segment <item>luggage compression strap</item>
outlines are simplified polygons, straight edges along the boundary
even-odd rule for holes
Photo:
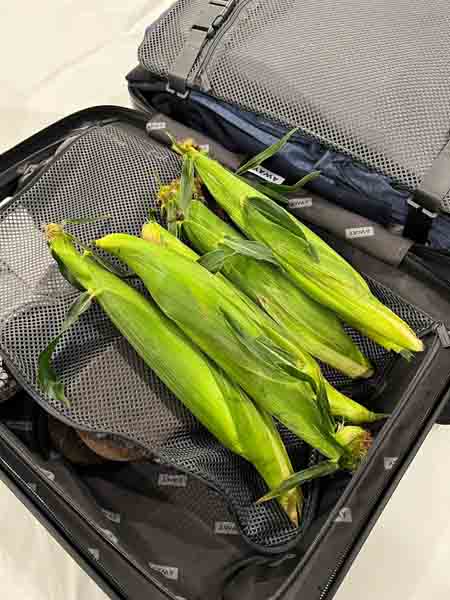
[[[442,203],[450,191],[450,142],[448,142],[435,160],[416,190],[412,198],[408,201],[409,207],[407,219],[404,230],[404,236],[417,242],[423,244],[427,242],[429,233],[434,219],[440,211]]]
[[[167,92],[176,94],[182,98],[186,98],[189,92],[187,89],[187,81],[190,73],[197,60],[204,43],[213,36],[237,4],[237,0],[207,0],[204,6],[196,18],[182,52],[175,61],[168,76]]]
[[[437,215],[437,213],[432,213],[415,202],[413,199],[408,199],[408,212],[406,222],[403,231],[403,237],[407,238],[419,244],[426,244],[428,240],[429,235],[434,219]]]

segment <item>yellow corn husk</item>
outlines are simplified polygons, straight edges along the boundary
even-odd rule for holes
[[[96,300],[120,332],[145,362],[178,398],[223,445],[252,463],[272,490],[293,473],[292,465],[272,418],[263,411],[257,408],[240,387],[233,382],[196,347],[175,324],[162,313],[153,301],[148,300],[118,277],[104,268],[88,253],[81,256],[60,226],[52,224],[46,227],[50,248],[81,286],[94,295]],[[297,525],[302,503],[301,490],[295,490],[279,499],[281,505],[293,523]]]
[[[284,332],[271,319],[233,290],[231,286],[196,263],[156,241],[152,243],[126,234],[113,234],[96,241],[98,247],[120,258],[138,275],[162,311],[171,319],[213,360],[250,395],[260,408],[274,416],[306,442],[345,468],[354,469],[362,458],[337,441],[335,427],[326,402],[319,402],[315,394],[322,382],[320,371],[314,361],[306,353],[303,361],[284,336]]]
[[[272,275],[271,267],[242,256],[233,258],[231,264],[224,269],[224,275],[228,275],[230,280],[238,286],[243,292],[253,296],[258,294],[258,290],[262,290]],[[372,422],[385,418],[386,415],[374,413],[343,394],[326,381],[326,388],[332,416],[343,418],[347,423],[360,424]],[[155,243],[159,243],[195,262],[199,257],[195,252],[181,241],[155,222],[145,224],[142,230],[143,239]],[[207,251],[213,250],[217,236],[213,224],[214,219],[220,219],[212,214],[213,219],[208,220],[209,227],[203,231],[196,229],[192,230],[203,240],[203,248],[208,245]],[[278,283],[279,288],[271,288],[273,293],[279,292],[287,301],[291,299],[283,288],[284,282],[282,278]],[[248,269],[241,268],[237,258],[249,263],[254,262],[257,266],[261,266],[261,270],[252,270],[250,264]],[[194,202],[191,206],[189,221],[185,221],[184,224],[196,218],[196,207]],[[286,318],[277,321],[281,325],[289,329],[290,321]],[[234,269],[239,270],[239,276],[235,279],[230,271]],[[206,230],[210,235],[211,242],[205,242]],[[293,343],[298,330],[296,325],[293,330]],[[294,305],[297,289],[293,287]],[[202,205],[202,212],[210,210]],[[197,245],[193,239],[194,245],[201,246],[201,241]],[[237,233],[230,227],[231,233]],[[272,269],[277,274],[276,269]]]
[[[338,254],[319,237],[279,205],[213,160],[186,145],[183,150],[192,156],[197,173],[219,205],[226,211],[237,226],[250,238],[264,243],[270,248],[296,285],[316,301],[332,310],[345,321],[386,348],[398,352],[423,351],[423,344],[407,324],[373,296],[363,278]]]

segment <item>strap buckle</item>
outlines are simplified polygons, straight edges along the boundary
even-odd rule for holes
[[[403,234],[404,237],[408,238],[417,243],[426,244],[428,240],[429,234],[433,224],[433,220],[437,217],[437,213],[432,212],[420,205],[412,199],[408,199],[408,212]]]
[[[187,87],[187,80],[192,69],[206,41],[212,38],[228,17],[237,4],[237,0],[208,0],[204,7],[198,15],[191,29],[183,51],[178,57],[172,66],[171,72],[168,77],[168,82],[166,89],[169,93],[174,94],[185,100],[189,94]]]
[[[167,88],[165,88],[167,92],[173,95],[175,95],[181,99],[185,100],[189,96],[190,90],[187,89],[184,93],[177,91],[171,87],[170,82],[167,82],[166,87]]]
[[[237,0],[209,0],[208,4],[200,14],[193,27],[193,29],[199,29],[207,32],[207,38],[211,38],[221,26],[226,19],[237,4]]]
[[[407,201],[408,205],[417,210],[422,212],[423,214],[432,219],[436,218],[439,214],[435,212],[433,212],[425,208],[421,205],[416,202],[411,198],[410,197]]]
[[[418,204],[422,206],[432,214],[440,211],[441,203],[448,194],[450,190],[450,140],[442,149],[438,156],[435,159],[431,167],[426,173],[423,179],[416,190],[413,199]]]

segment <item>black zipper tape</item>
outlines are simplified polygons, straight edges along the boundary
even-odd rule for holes
[[[209,64],[219,43],[232,27],[238,19],[245,8],[252,0],[241,0],[235,7],[226,21],[221,27],[214,37],[203,50],[203,55],[199,60],[199,65],[194,79],[200,79],[202,74]],[[192,88],[194,82],[188,79],[188,85]]]
[[[438,333],[441,324],[436,324],[428,350],[412,379],[407,368],[403,375],[406,385],[400,401],[391,417],[376,438],[367,458],[353,477],[332,513],[303,559],[275,597],[290,600],[302,596],[312,600],[328,600],[335,580],[344,567],[348,568],[347,559],[353,545],[363,534],[367,535],[371,515],[379,502],[385,499],[397,472],[419,439],[424,425],[429,426],[436,420],[443,402],[442,398],[447,390],[450,379],[447,350],[443,349]]]

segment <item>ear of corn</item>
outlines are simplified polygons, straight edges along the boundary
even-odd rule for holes
[[[260,241],[270,247],[295,284],[316,301],[332,310],[348,323],[388,349],[398,352],[423,350],[423,345],[408,325],[373,296],[363,278],[341,257],[322,240],[283,208],[211,159],[193,149],[184,149],[193,156],[196,171],[216,201],[229,215],[234,222],[249,238]]]
[[[296,473],[286,480],[277,488],[273,489],[259,500],[258,503],[262,503],[281,496],[303,484],[312,480],[332,474],[339,470],[339,466],[336,462],[328,460],[320,462],[313,466]],[[353,426],[340,428],[336,434],[336,438],[350,450],[356,456],[360,455],[364,456],[368,451],[372,442],[372,437],[368,432],[359,427]],[[353,468],[358,467],[358,462],[356,459]]]
[[[260,261],[252,261],[246,257],[240,256],[231,259],[226,265],[224,272],[237,287],[254,299],[261,293],[267,294],[268,288],[272,294],[279,293],[287,302],[294,298],[294,307],[300,309],[301,307],[295,305],[296,287],[287,294],[284,287],[285,280],[278,280],[278,271],[269,265],[265,266]],[[332,415],[354,424],[360,424],[374,422],[387,416],[375,413],[344,395],[326,382],[326,389]],[[171,250],[177,252],[191,260],[195,261],[199,258],[197,254],[156,222],[145,224],[142,231],[142,238],[152,243],[159,243]],[[209,227],[186,229],[186,233],[196,246],[200,246],[202,250],[209,252],[218,242],[214,223],[208,220]],[[195,222],[197,210],[196,201],[191,204],[190,220],[183,222],[184,227],[188,223]],[[279,320],[280,325],[289,328],[291,323],[287,317]],[[226,232],[238,235],[232,228],[223,223]],[[270,278],[274,273],[276,277],[274,287],[266,287],[271,285]],[[293,330],[294,339],[300,327],[297,323]],[[201,205],[203,210],[210,212],[207,208]],[[238,276],[234,277],[234,271],[238,271]],[[251,263],[259,268],[254,270]],[[215,215],[211,213],[213,218],[219,220]],[[287,280],[289,291],[290,282]],[[311,301],[307,298],[307,304]],[[239,266],[242,261],[243,267]]]
[[[120,258],[138,275],[162,311],[171,319],[212,359],[253,398],[260,408],[273,415],[306,442],[343,467],[354,468],[362,455],[356,456],[336,439],[333,421],[327,409],[327,400],[322,393],[315,395],[322,382],[320,371],[312,359],[305,358],[303,363],[298,355],[293,358],[292,343],[283,341],[283,331],[276,328],[275,324],[255,307],[256,311],[219,278],[191,260],[158,243],[152,243],[124,234],[113,234],[96,241],[97,246]]]
[[[245,256],[237,255],[227,260],[222,270],[223,274],[256,303],[260,305],[274,320],[291,332],[301,347],[317,358],[352,377],[368,377],[373,374],[370,364],[343,329],[342,325],[334,313],[317,303],[292,283],[281,269],[265,262],[253,260]],[[225,238],[240,238],[240,234],[213,213],[202,202],[194,201],[191,206],[189,217],[183,221],[183,230],[194,247],[203,255],[218,248]]]
[[[105,269],[87,253],[80,255],[69,238],[58,225],[49,225],[46,229],[51,252],[62,262],[79,284],[93,296],[120,332],[129,342],[145,362],[178,398],[221,443],[253,464],[271,489],[278,486],[293,473],[292,466],[281,439],[271,417],[255,406],[241,388],[228,379],[222,370],[213,364],[152,301],[148,300],[118,277]],[[280,498],[280,503],[292,521],[297,524],[297,511],[302,509],[300,491],[294,490]]]

